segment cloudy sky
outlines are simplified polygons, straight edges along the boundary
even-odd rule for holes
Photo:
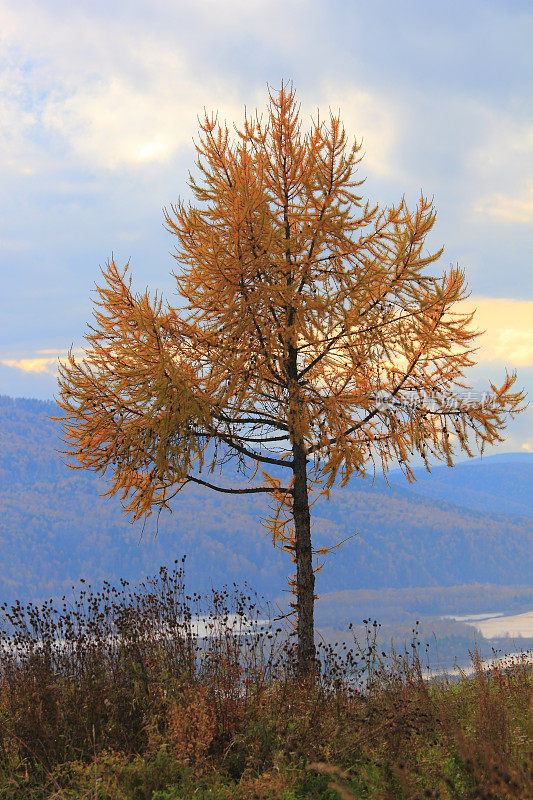
[[[466,269],[480,328],[487,329],[471,381],[477,389],[504,378],[505,369],[518,369],[520,384],[533,394],[533,271],[531,267],[533,208],[533,141],[532,66],[533,8],[529,1],[375,0],[115,0],[0,1],[0,395],[53,397],[56,359],[72,344],[80,348],[100,267],[112,253],[119,263],[130,259],[137,286],[174,291],[170,277],[172,240],[162,225],[162,207],[187,194],[187,172],[193,165],[197,117],[206,108],[240,123],[244,108],[265,107],[267,82],[276,89],[283,78],[293,79],[305,115],[340,108],[348,133],[363,139],[366,156],[361,166],[369,198],[385,205],[405,196],[412,206],[421,192],[434,197],[438,215],[429,246],[446,245],[441,268],[458,263]],[[533,451],[533,413],[531,409],[510,425],[504,450]]]

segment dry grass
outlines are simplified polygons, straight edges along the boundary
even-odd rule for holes
[[[474,675],[429,682],[424,679],[416,635],[405,653],[386,655],[376,648],[377,623],[368,622],[366,641],[351,648],[320,646],[317,679],[306,684],[296,679],[292,657],[294,640],[283,630],[261,622],[268,610],[253,593],[233,587],[204,597],[186,594],[181,564],[136,588],[106,585],[97,593],[86,587],[72,603],[2,607],[1,635],[4,645],[0,655],[0,798],[112,798],[116,800],[171,800],[190,797],[245,798],[342,798],[445,798],[461,800],[526,800],[533,797],[527,723],[532,684],[530,667],[523,658],[485,671],[477,653],[472,653]],[[208,637],[198,636],[198,615],[203,615]]]

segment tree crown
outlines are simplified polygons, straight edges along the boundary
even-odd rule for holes
[[[414,212],[404,202],[382,209],[364,202],[356,170],[362,156],[360,143],[349,144],[339,115],[316,121],[303,133],[294,91],[284,86],[271,95],[267,117],[247,116],[232,140],[228,127],[206,114],[197,146],[198,177],[189,179],[195,202],[180,201],[165,211],[166,227],[177,238],[175,279],[184,304],[177,309],[157,295],[133,293],[127,265],[107,264],[83,360],[71,355],[61,367],[60,386],[69,452],[80,467],[111,473],[110,495],[119,492],[135,519],[162,507],[191,480],[225,492],[267,492],[276,500],[270,525],[274,537],[290,542],[282,512],[292,505],[292,480],[281,481],[279,473],[293,466],[296,445],[309,461],[311,484],[327,493],[339,477],[343,485],[353,475],[399,463],[409,479],[411,457],[444,459],[451,466],[454,452],[499,441],[505,417],[520,410],[524,394],[512,390],[516,375],[510,375],[482,401],[461,402],[461,393],[469,388],[464,373],[474,362],[473,314],[458,312],[456,303],[466,297],[465,273],[455,266],[437,278],[427,270],[443,253],[425,251],[425,238],[436,220],[432,202],[421,196]],[[199,475],[232,461],[251,482],[250,488],[224,487]]]

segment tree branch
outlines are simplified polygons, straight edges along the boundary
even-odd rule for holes
[[[238,494],[265,493],[273,493],[278,491],[291,495],[293,490],[289,488],[279,487],[274,488],[270,487],[255,487],[247,489],[232,489],[220,487],[200,479],[188,475],[184,484],[191,482],[208,487],[215,491],[223,493]]]
[[[283,467],[292,466],[292,461],[287,461],[271,457],[261,455],[233,441],[230,435],[226,435],[218,431],[213,432],[208,435],[219,439],[238,452],[256,461],[257,461]]]

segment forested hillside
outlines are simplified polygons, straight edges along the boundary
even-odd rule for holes
[[[533,516],[533,494],[532,487],[533,455],[528,453],[502,454],[463,462],[450,469],[445,466],[437,466],[429,473],[423,469],[414,470],[418,481],[411,488],[416,493],[432,499],[442,500],[474,510],[504,514]],[[393,485],[401,485],[405,480],[398,470],[390,474],[390,479]]]
[[[106,485],[87,473],[69,470],[60,460],[60,425],[49,417],[58,411],[53,403],[5,398],[0,401],[0,509],[1,599],[40,597],[62,593],[82,576],[89,580],[135,578],[156,571],[159,565],[187,554],[187,576],[192,588],[246,580],[270,598],[286,589],[285,576],[293,569],[287,555],[273,548],[260,523],[267,507],[264,498],[219,495],[199,487],[187,487],[174,503],[174,514],[160,516],[158,534],[156,518],[149,519],[143,534],[141,525],[131,526],[123,515],[118,500],[99,497]],[[333,491],[330,502],[320,500],[313,508],[316,545],[331,544],[355,532],[359,535],[331,554],[318,577],[318,592],[416,586],[449,586],[469,583],[528,584],[531,572],[532,519],[526,516],[483,513],[462,507],[443,500],[434,500],[416,493],[417,485],[363,481],[354,478],[346,488]],[[533,481],[533,457],[513,473],[513,502],[527,510]],[[505,460],[490,466],[490,480],[503,483],[510,467]],[[482,490],[484,465],[475,464],[475,486]],[[457,467],[467,476],[470,466]]]

